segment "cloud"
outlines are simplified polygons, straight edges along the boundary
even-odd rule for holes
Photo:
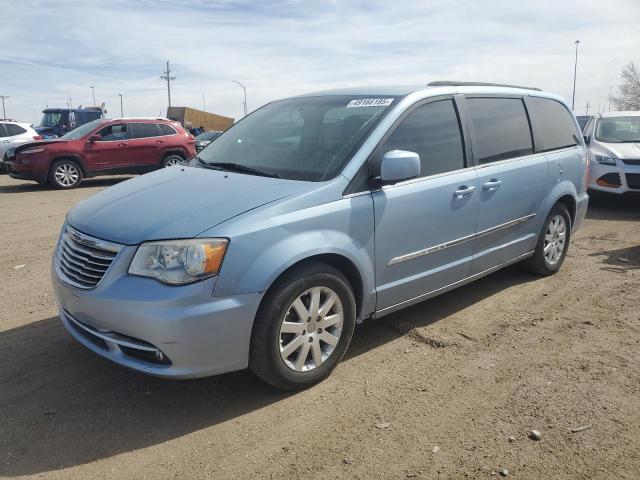
[[[0,10],[7,19],[0,31],[0,94],[9,95],[6,115],[28,121],[37,121],[46,99],[50,106],[62,106],[70,96],[74,105],[92,103],[90,86],[95,86],[96,100],[106,102],[111,114],[119,115],[119,92],[124,95],[125,115],[155,115],[166,110],[166,84],[158,77],[169,59],[176,79],[172,86],[173,104],[201,107],[204,93],[208,110],[238,118],[242,111],[242,91],[231,82],[236,79],[247,85],[250,110],[274,99],[312,90],[358,85],[422,83],[438,79],[474,80],[533,85],[571,98],[575,39],[581,39],[576,99],[577,111],[589,100],[593,109],[606,104],[609,87],[617,84],[622,66],[630,61],[640,62],[640,35],[637,24],[640,5],[636,0],[599,1],[591,0],[556,2],[525,0],[518,1],[380,2],[372,1],[182,1],[151,0],[103,2],[11,2],[0,0]]]

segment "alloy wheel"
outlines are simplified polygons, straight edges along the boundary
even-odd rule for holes
[[[165,167],[169,167],[181,165],[185,165],[186,163],[187,162],[177,157],[170,157],[165,163]]]
[[[290,368],[298,372],[306,372],[315,369],[325,362],[334,351],[341,337],[343,326],[343,306],[339,297],[332,289],[322,286],[318,286],[305,291],[295,299],[289,307],[281,323],[279,331],[279,349],[282,360]]]
[[[74,185],[78,181],[79,177],[79,172],[77,167],[74,164],[64,163],[59,165],[56,169],[54,173],[55,179],[58,184],[64,187],[69,187]]]
[[[561,260],[564,250],[566,241],[567,225],[563,215],[558,214],[553,216],[548,225],[545,234],[543,251],[546,262],[550,265],[556,265]]]

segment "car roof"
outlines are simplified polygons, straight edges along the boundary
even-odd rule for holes
[[[7,124],[13,124],[18,125],[22,127],[29,128],[31,128],[31,124],[30,123],[14,121],[12,120],[0,120],[0,123]]]
[[[521,95],[526,93],[530,95],[556,99],[565,102],[562,98],[557,95],[543,91],[538,88],[513,85],[478,82],[435,81],[428,84],[414,85],[394,85],[372,86],[362,86],[327,90],[308,93],[294,96],[293,98],[339,95],[344,96],[404,96],[418,92],[432,92],[437,95],[446,94],[502,94]]]
[[[640,111],[616,111],[614,112],[608,112],[600,114],[600,117],[603,118],[622,117],[625,116],[640,116]]]

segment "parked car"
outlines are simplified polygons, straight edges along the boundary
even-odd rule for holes
[[[221,131],[208,131],[196,136],[195,139],[196,150],[199,151],[208,145],[221,134],[224,133]]]
[[[104,117],[104,109],[100,107],[90,107],[88,108],[79,108],[75,109],[67,108],[48,108],[42,111],[43,115],[40,124],[35,128],[39,135],[46,139],[49,139],[61,137],[70,131],[80,126],[90,122]]]
[[[183,168],[165,169],[124,182],[86,199],[69,212],[61,233],[53,263],[53,288],[64,326],[81,344],[116,363],[159,377],[188,378],[218,374],[250,367],[261,378],[281,389],[300,389],[324,379],[342,358],[351,340],[355,324],[369,318],[379,318],[472,281],[518,261],[542,276],[556,273],[565,259],[571,235],[582,223],[588,205],[585,145],[576,120],[562,98],[533,89],[440,82],[424,88],[363,88],[312,94],[269,103],[233,126]]]
[[[12,147],[27,142],[32,142],[35,140],[40,140],[43,138],[29,125],[30,124],[12,121],[4,121],[0,120],[0,172],[4,171],[4,168],[2,160],[7,150]]]
[[[590,160],[590,173],[591,181],[589,186],[590,190],[619,194],[630,192],[640,192],[640,111],[630,111],[628,112],[613,112],[601,114],[588,124],[584,133],[588,147]]]
[[[4,160],[11,178],[36,181],[42,184],[48,183],[57,188],[66,189],[74,188],[80,185],[83,179],[103,175],[143,173],[162,167],[184,164],[188,158],[195,154],[195,141],[193,136],[184,131],[179,123],[159,118],[153,119],[128,118],[108,120],[101,119],[90,122],[57,139],[22,145],[8,152]]]

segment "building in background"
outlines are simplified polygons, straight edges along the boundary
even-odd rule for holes
[[[234,119],[229,117],[219,115],[188,107],[167,107],[167,118],[181,122],[183,126],[202,127],[207,131],[213,130],[220,131],[224,131],[234,124]]]

